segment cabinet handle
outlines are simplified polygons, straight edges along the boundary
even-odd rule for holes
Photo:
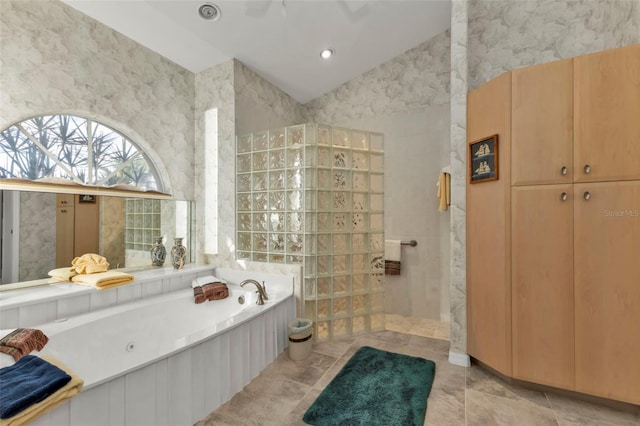
[[[588,164],[587,163],[584,167],[584,170],[585,174],[590,174],[591,170],[591,166]]]
[[[591,195],[589,191],[585,191],[583,195],[583,197],[585,200],[589,200],[591,197]]]
[[[65,213],[68,211],[64,210],[61,210],[61,213]]]
[[[568,194],[566,192],[562,192],[561,197],[560,197],[562,201],[566,201],[568,198]]]
[[[561,174],[563,175],[567,175],[568,171],[568,168],[565,166],[564,165],[561,169]]]

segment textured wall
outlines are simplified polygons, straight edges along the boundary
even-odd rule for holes
[[[102,197],[100,201],[100,211],[99,252],[102,256],[106,257],[112,269],[125,266],[125,198],[119,197]]]
[[[236,60],[234,64],[234,76],[236,128],[236,134],[239,135],[302,123],[302,107],[298,102],[265,80],[242,63]]]
[[[204,241],[203,228],[206,221],[218,220],[218,257],[211,260],[233,258],[235,235],[235,116],[234,61],[232,60],[196,74],[195,79],[196,94],[195,99],[195,187],[197,242],[198,261],[204,261]],[[205,164],[205,112],[211,109],[218,109],[217,135],[217,164]],[[213,196],[205,190],[205,180],[207,176],[217,183],[217,211],[205,211],[206,196]]]
[[[469,73],[469,88],[473,89],[506,71],[521,67],[548,62],[640,42],[640,2],[633,0],[531,0],[525,1],[503,0],[469,0],[469,47],[468,51]]]
[[[320,123],[332,124],[338,120],[346,120],[375,115],[387,115],[397,112],[412,110],[430,105],[440,105],[449,102],[449,32],[446,31],[342,85],[336,89],[304,105],[306,120],[312,119]]]
[[[194,74],[180,67],[57,0],[1,0],[0,5],[0,89],[0,129],[29,116],[60,112],[75,113],[90,116],[121,131],[141,146],[154,162],[170,190],[179,199],[193,199],[193,126]]]
[[[48,271],[55,268],[56,260],[56,194],[22,191],[20,195],[20,229],[19,260],[19,281],[25,281],[46,278]]]
[[[468,70],[467,54],[468,4],[467,0],[452,0],[451,46],[450,141],[451,181],[450,236],[450,302],[451,306],[450,329],[450,352],[460,354],[466,354],[466,152],[467,148],[466,135],[466,105]]]
[[[270,264],[235,260],[235,135],[260,130],[293,124],[300,116],[297,103],[287,95],[271,85],[240,62],[233,60],[196,74],[196,90],[195,107],[196,174],[195,186],[196,202],[197,245],[199,256],[197,261],[212,263],[218,266],[236,269],[250,269],[256,271],[287,274],[295,277],[295,290],[297,303],[300,304],[302,275],[301,265]],[[205,120],[204,113],[211,108],[218,108],[218,163],[216,168],[204,164]],[[215,218],[218,222],[218,253],[214,255],[204,254],[204,245],[202,227],[205,220],[211,220]],[[204,188],[205,176],[210,173],[217,186],[217,211],[206,211],[203,200],[208,195]]]
[[[402,273],[399,277],[385,277],[385,312],[395,314],[449,320],[449,213],[438,213],[436,181],[443,166],[449,165],[449,32],[446,31],[303,106],[307,120],[332,125],[382,132],[385,136],[385,239],[417,239],[418,247],[403,247]]]

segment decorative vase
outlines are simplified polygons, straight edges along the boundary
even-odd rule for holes
[[[163,243],[163,237],[156,237],[153,245],[150,251],[151,259],[153,266],[163,266],[165,261],[166,255],[166,249]]]
[[[171,259],[174,269],[182,269],[184,266],[186,258],[186,247],[182,245],[183,237],[176,237],[174,240],[174,244],[171,250]]]

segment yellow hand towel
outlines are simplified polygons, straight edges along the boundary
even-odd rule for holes
[[[39,403],[34,404],[15,415],[7,419],[0,419],[0,426],[16,426],[26,424],[45,413],[57,407],[80,392],[85,382],[58,360],[50,356],[42,356],[41,358],[64,371],[72,378],[67,384]]]
[[[73,276],[77,275],[77,273],[73,271],[71,267],[66,267],[64,268],[60,268],[54,269],[48,272],[48,275],[53,278],[59,281],[70,281]]]
[[[439,176],[438,189],[437,195],[439,199],[439,206],[438,210],[441,212],[445,212],[450,204],[450,175],[442,171]]]
[[[106,258],[97,254],[89,253],[73,259],[72,266],[71,270],[78,274],[88,274],[104,272],[108,271],[109,264],[106,259]]]
[[[119,286],[134,281],[134,275],[116,271],[108,271],[106,272],[76,275],[72,278],[72,282],[82,285],[92,286],[99,290]]]

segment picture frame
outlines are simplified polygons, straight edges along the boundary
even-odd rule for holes
[[[96,203],[96,195],[82,194],[80,194],[78,199],[79,203]]]
[[[498,144],[499,138],[497,133],[468,143],[469,149],[468,148],[469,180],[470,184],[482,183],[497,180],[499,179],[499,155]]]

